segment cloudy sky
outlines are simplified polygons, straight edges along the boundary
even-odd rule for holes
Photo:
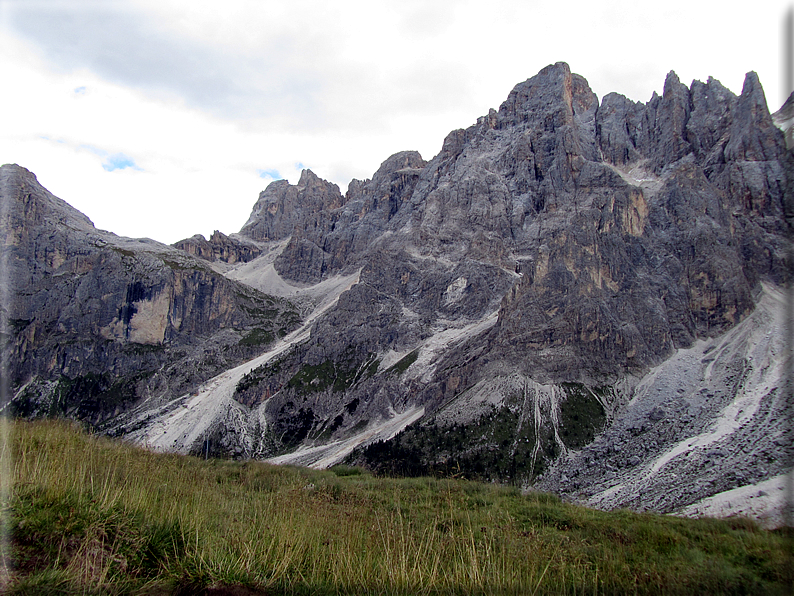
[[[244,224],[259,193],[275,178],[296,182],[304,166],[345,189],[351,178],[369,178],[383,160],[397,151],[416,148],[427,160],[437,154],[448,131],[469,126],[490,108],[498,108],[513,86],[549,64],[563,60],[586,79],[599,97],[614,90],[642,103],[661,90],[667,72],[674,69],[683,83],[715,77],[738,95],[747,71],[758,72],[772,112],[783,103],[783,21],[790,2],[765,0],[742,3],[744,10],[728,9],[724,1],[670,0],[659,2],[570,0],[566,2],[421,0],[369,1],[261,0],[0,0],[0,109],[0,163],[17,163],[34,172],[44,186],[88,215],[98,227],[131,237],[148,237],[170,243],[197,233],[236,232]]]

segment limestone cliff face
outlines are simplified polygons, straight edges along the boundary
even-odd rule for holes
[[[321,219],[327,211],[332,211],[342,205],[344,200],[337,186],[320,179],[310,170],[304,170],[297,185],[291,185],[285,180],[273,182],[260,195],[246,224],[241,229],[240,233],[255,240],[265,241],[285,239],[294,233],[296,226],[301,229],[312,223],[320,225]]]
[[[255,243],[241,241],[239,237],[230,237],[216,230],[211,236],[209,240],[205,239],[203,235],[197,234],[190,238],[177,242],[173,246],[194,256],[211,262],[220,261],[230,264],[249,262],[261,254],[261,250]]]
[[[586,150],[568,159],[582,164],[573,176],[573,192],[558,192],[555,213],[535,215],[540,239],[530,251],[526,274],[507,296],[500,317],[501,336],[495,340],[497,344],[529,343],[546,360],[546,364],[529,357],[529,367],[547,369],[558,380],[583,380],[583,370],[597,375],[644,369],[659,362],[676,348],[689,347],[695,338],[720,334],[744,318],[754,307],[752,292],[762,278],[781,283],[789,277],[785,267],[786,221],[792,198],[792,160],[773,124],[755,74],[748,74],[742,95],[737,98],[711,78],[705,85],[696,81],[688,91],[671,72],[666,81],[664,96],[641,106],[614,95],[607,96],[597,114],[594,140],[601,152],[596,160],[588,159]]]
[[[251,346],[242,340],[255,329],[275,337],[277,328],[295,326],[297,315],[288,306],[220,276],[203,263],[175,249],[147,240],[124,239],[94,228],[90,220],[40,186],[33,174],[18,166],[2,166],[1,175],[3,208],[0,214],[5,282],[9,299],[3,305],[12,336],[8,347],[9,378],[13,390],[31,386],[31,392],[40,382],[63,382],[58,391],[77,401],[66,408],[80,408],[82,402],[110,392],[128,405],[142,396],[166,386],[171,390],[185,389],[251,353]],[[109,412],[99,403],[88,417],[96,421],[117,411],[120,403],[108,403]],[[82,397],[69,389],[88,380],[92,386]],[[35,407],[25,403],[23,411]]]
[[[780,283],[788,277],[785,265],[786,230],[792,197],[792,160],[773,124],[754,73],[749,73],[742,95],[737,98],[713,79],[685,88],[671,72],[662,95],[643,105],[610,93],[599,106],[584,80],[558,63],[516,87],[504,104],[469,129],[449,134],[441,153],[426,166],[410,202],[413,208],[394,217],[417,250],[426,254],[463,256],[520,270],[523,276],[506,295],[491,342],[492,357],[547,381],[589,381],[649,368],[696,338],[719,334],[740,321],[754,306],[752,292],[762,278]]]
[[[354,268],[364,262],[373,242],[386,231],[391,220],[411,194],[425,163],[417,152],[409,151],[393,155],[382,164],[371,180],[352,180],[345,198],[340,195],[337,187],[322,182],[309,170],[305,170],[298,185],[291,186],[282,181],[272,183],[257,202],[248,223],[239,232],[256,240],[264,238],[277,240],[290,236],[290,241],[274,263],[277,271],[286,278],[296,281],[314,283],[344,269]],[[296,197],[294,206],[287,197]],[[262,228],[271,230],[262,236]]]
[[[407,152],[389,158],[369,183],[352,182],[345,201],[305,220],[276,264],[284,277],[315,282],[336,272],[363,266],[361,280],[312,330],[311,340],[280,362],[282,379],[265,387],[273,426],[292,432],[288,422],[304,412],[303,438],[329,428],[315,392],[301,392],[298,380],[326,363],[349,361],[348,367],[365,367],[378,354],[428,354],[441,329],[459,328],[486,315],[488,305],[499,304],[497,323],[469,340],[448,347],[424,376],[393,386],[380,375],[356,379],[356,388],[336,397],[330,388],[321,400],[341,412],[334,436],[341,436],[358,420],[344,413],[345,399],[369,400],[384,410],[418,403],[434,416],[487,385],[506,397],[539,383],[551,404],[562,386],[613,387],[629,383],[601,403],[592,395],[577,405],[609,417],[631,393],[630,384],[679,350],[728,331],[752,313],[763,282],[782,284],[790,278],[785,258],[792,212],[794,161],[769,113],[756,75],[750,72],[738,98],[714,79],[685,86],[671,71],[660,95],[643,104],[612,93],[599,102],[584,79],[559,62],[514,88],[505,102],[468,129],[450,132],[439,154],[427,163]],[[256,389],[248,387],[248,398],[255,400]],[[314,420],[306,413],[322,411]]]

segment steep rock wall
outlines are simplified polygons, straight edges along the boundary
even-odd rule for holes
[[[20,393],[19,408],[27,413],[38,409],[29,400],[44,395],[44,409],[64,409],[95,421],[117,414],[123,407],[145,396],[187,389],[258,349],[254,338],[270,341],[297,325],[297,314],[289,305],[227,279],[182,252],[152,241],[124,239],[94,228],[90,220],[42,188],[30,172],[17,166],[3,166],[1,175],[3,208],[0,222],[7,301],[3,305],[3,314],[12,332],[5,345],[11,388]],[[104,395],[108,396],[107,411],[96,399],[88,412],[81,411],[81,401]]]

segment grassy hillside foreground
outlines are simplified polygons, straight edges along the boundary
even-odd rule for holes
[[[349,468],[320,471],[155,454],[84,433],[63,423],[10,423],[3,464],[13,481],[2,502],[11,542],[4,547],[12,565],[4,591],[11,594],[581,594],[787,594],[788,549],[784,532],[765,532],[749,521],[688,520],[620,511],[605,513],[566,504],[544,493],[522,496],[517,489],[456,480],[376,478]]]

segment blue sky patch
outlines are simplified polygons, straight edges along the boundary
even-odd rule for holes
[[[106,157],[102,165],[104,170],[110,172],[117,170],[122,170],[127,168],[140,169],[135,163],[133,159],[121,153],[117,153]]]
[[[269,178],[274,180],[278,180],[282,178],[278,170],[274,169],[260,169],[256,171],[260,178]]]
[[[79,149],[84,149],[89,151],[103,159],[102,167],[105,171],[110,172],[117,170],[121,170],[129,168],[140,171],[142,169],[135,163],[134,159],[122,153],[109,154],[106,150],[87,144],[79,145]]]
[[[86,87],[85,86],[81,86],[74,89],[74,93],[78,95],[85,95],[86,91]]]
[[[301,162],[296,162],[295,167],[296,169],[301,170],[305,169],[307,167]]]

